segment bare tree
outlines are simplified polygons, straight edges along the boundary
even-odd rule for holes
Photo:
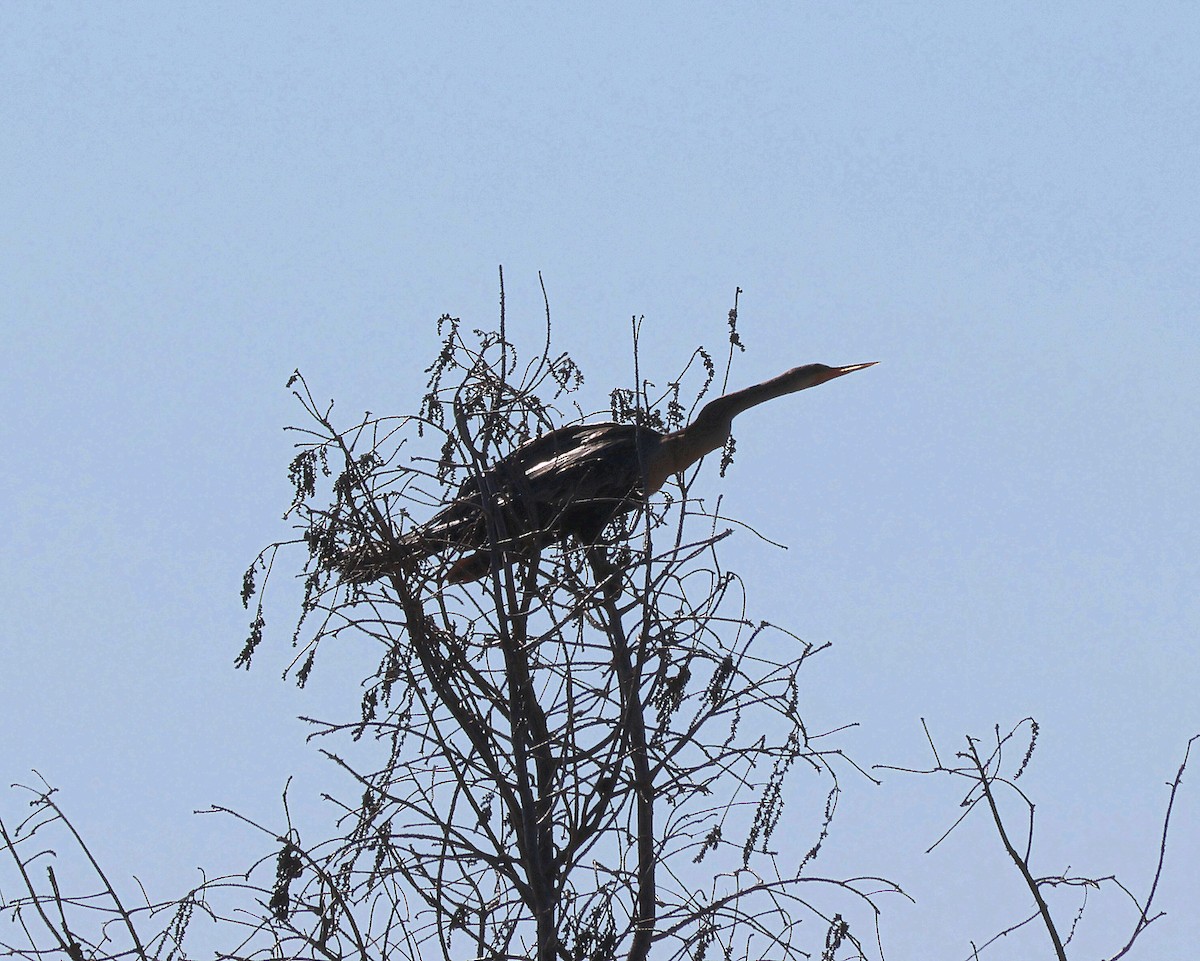
[[[762,636],[781,629],[747,618],[741,581],[723,568],[716,549],[732,525],[691,493],[695,472],[643,510],[620,516],[597,543],[512,543],[483,471],[503,455],[558,424],[583,376],[570,356],[550,353],[549,312],[542,350],[524,364],[504,331],[464,336],[457,319],[442,318],[443,343],[419,415],[368,418],[341,430],[298,375],[292,383],[309,419],[292,466],[298,539],[269,547],[247,575],[246,600],[273,574],[284,546],[303,545],[307,554],[295,673],[303,683],[323,646],[351,635],[376,643],[379,660],[356,719],[313,722],[317,736],[372,739],[383,747],[382,762],[368,771],[329,750],[361,792],[345,806],[347,832],[318,856],[289,839],[290,864],[273,896],[272,937],[287,929],[288,953],[374,956],[591,959],[702,956],[709,947],[725,956],[796,958],[816,947],[828,957],[863,956],[863,945],[844,917],[859,908],[874,922],[877,896],[896,887],[878,878],[825,879],[812,870],[837,801],[839,768],[850,764],[826,733],[812,734],[799,712],[799,673],[819,649],[783,631],[796,656],[780,663],[760,654]],[[376,582],[344,578],[347,555],[400,545],[424,513],[453,499],[463,481],[483,494],[492,547],[510,556],[477,585],[450,587],[438,556],[391,565]],[[682,385],[695,373],[702,397],[717,373],[709,355],[699,350],[686,371],[656,396],[637,373],[634,388],[613,391],[611,417],[668,431],[688,417]],[[788,867],[771,843],[784,812],[785,784],[806,770],[826,799],[808,855]],[[263,638],[261,599],[242,664]],[[804,937],[805,920],[817,920],[820,935]],[[359,919],[351,905],[373,907]],[[731,311],[731,357],[737,314]]]
[[[39,778],[37,786],[16,785],[28,801],[29,815],[11,827],[0,819],[0,853],[13,868],[15,895],[0,886],[0,916],[12,924],[0,937],[0,957],[38,958],[63,956],[74,961],[126,958],[147,959],[184,958],[183,941],[195,913],[207,911],[202,887],[170,901],[152,903],[144,891],[124,896],[55,799],[55,790]],[[65,863],[71,882],[68,891],[61,890],[56,863],[61,871]],[[68,841],[62,852],[49,845]],[[87,878],[87,886],[80,890],[79,878]]]
[[[1057,961],[1068,961],[1068,948],[1087,909],[1089,893],[1111,889],[1120,893],[1132,908],[1129,936],[1105,961],[1117,961],[1126,957],[1148,926],[1166,915],[1153,909],[1166,857],[1168,835],[1176,797],[1197,735],[1189,740],[1179,767],[1171,783],[1162,824],[1157,864],[1143,899],[1116,877],[1071,876],[1065,873],[1038,876],[1032,868],[1035,804],[1017,783],[1033,758],[1039,732],[1037,721],[1027,717],[1006,733],[997,726],[987,748],[981,739],[967,736],[965,750],[955,753],[952,764],[944,763],[924,720],[925,734],[935,766],[921,769],[882,765],[878,768],[928,776],[938,775],[966,782],[968,788],[961,802],[962,813],[925,853],[935,850],[977,809],[985,811],[1007,856],[1033,901],[1030,914],[1004,928],[981,944],[971,943],[971,961],[1002,939],[1032,923],[1041,927]],[[1079,893],[1074,903],[1062,902],[1058,911],[1053,910],[1047,895],[1054,890]],[[1064,927],[1060,917],[1070,907],[1071,923]],[[1007,802],[1014,802],[1021,816],[1013,817]],[[1013,820],[1021,826],[1014,830]]]

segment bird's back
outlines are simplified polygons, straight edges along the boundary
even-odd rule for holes
[[[582,424],[558,429],[523,444],[479,475],[465,480],[455,500],[412,535],[427,543],[479,547],[489,541],[481,482],[505,530],[497,532],[501,539],[517,539],[537,532],[557,536],[571,534],[593,540],[614,516],[635,506],[644,490],[645,465],[663,435],[631,424]]]

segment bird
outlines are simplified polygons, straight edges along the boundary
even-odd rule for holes
[[[607,525],[618,516],[637,508],[666,483],[708,454],[725,446],[736,415],[778,397],[812,387],[878,363],[872,362],[836,367],[819,364],[802,365],[761,383],[718,397],[703,407],[693,421],[677,431],[665,433],[643,425],[610,423],[572,425],[553,430],[522,444],[489,467],[464,481],[455,499],[424,524],[394,539],[389,545],[365,545],[342,552],[339,563],[343,576],[352,583],[369,582],[433,556],[457,551],[461,556],[447,568],[444,580],[452,584],[471,582],[489,574],[498,558],[505,564],[525,548],[559,542],[571,537],[586,545],[596,542]]]

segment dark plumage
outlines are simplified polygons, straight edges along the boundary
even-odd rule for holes
[[[348,580],[363,582],[385,575],[399,565],[449,551],[467,552],[447,571],[446,580],[455,583],[478,579],[491,569],[490,539],[481,482],[494,506],[495,542],[502,552],[559,541],[570,535],[585,543],[594,542],[611,519],[633,509],[662,487],[667,478],[686,469],[706,454],[724,446],[736,414],[773,398],[817,385],[873,364],[839,367],[816,364],[795,368],[769,381],[720,397],[707,404],[689,426],[668,435],[646,427],[608,423],[559,428],[520,446],[478,476],[469,478],[461,487],[456,499],[423,525],[404,535],[390,549],[349,551],[342,566]]]

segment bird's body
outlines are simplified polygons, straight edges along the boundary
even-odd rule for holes
[[[682,430],[666,434],[643,426],[611,423],[575,425],[554,430],[523,444],[478,475],[466,479],[455,499],[426,523],[397,539],[388,549],[353,552],[342,566],[349,580],[372,580],[403,564],[450,551],[466,552],[445,575],[449,582],[470,581],[482,576],[491,568],[494,546],[503,555],[572,537],[592,544],[612,519],[639,506],[671,477],[726,443],[734,415],[774,397],[812,386],[872,364],[862,364],[838,368],[816,365],[797,368],[767,382],[717,398],[704,407],[694,421]]]

